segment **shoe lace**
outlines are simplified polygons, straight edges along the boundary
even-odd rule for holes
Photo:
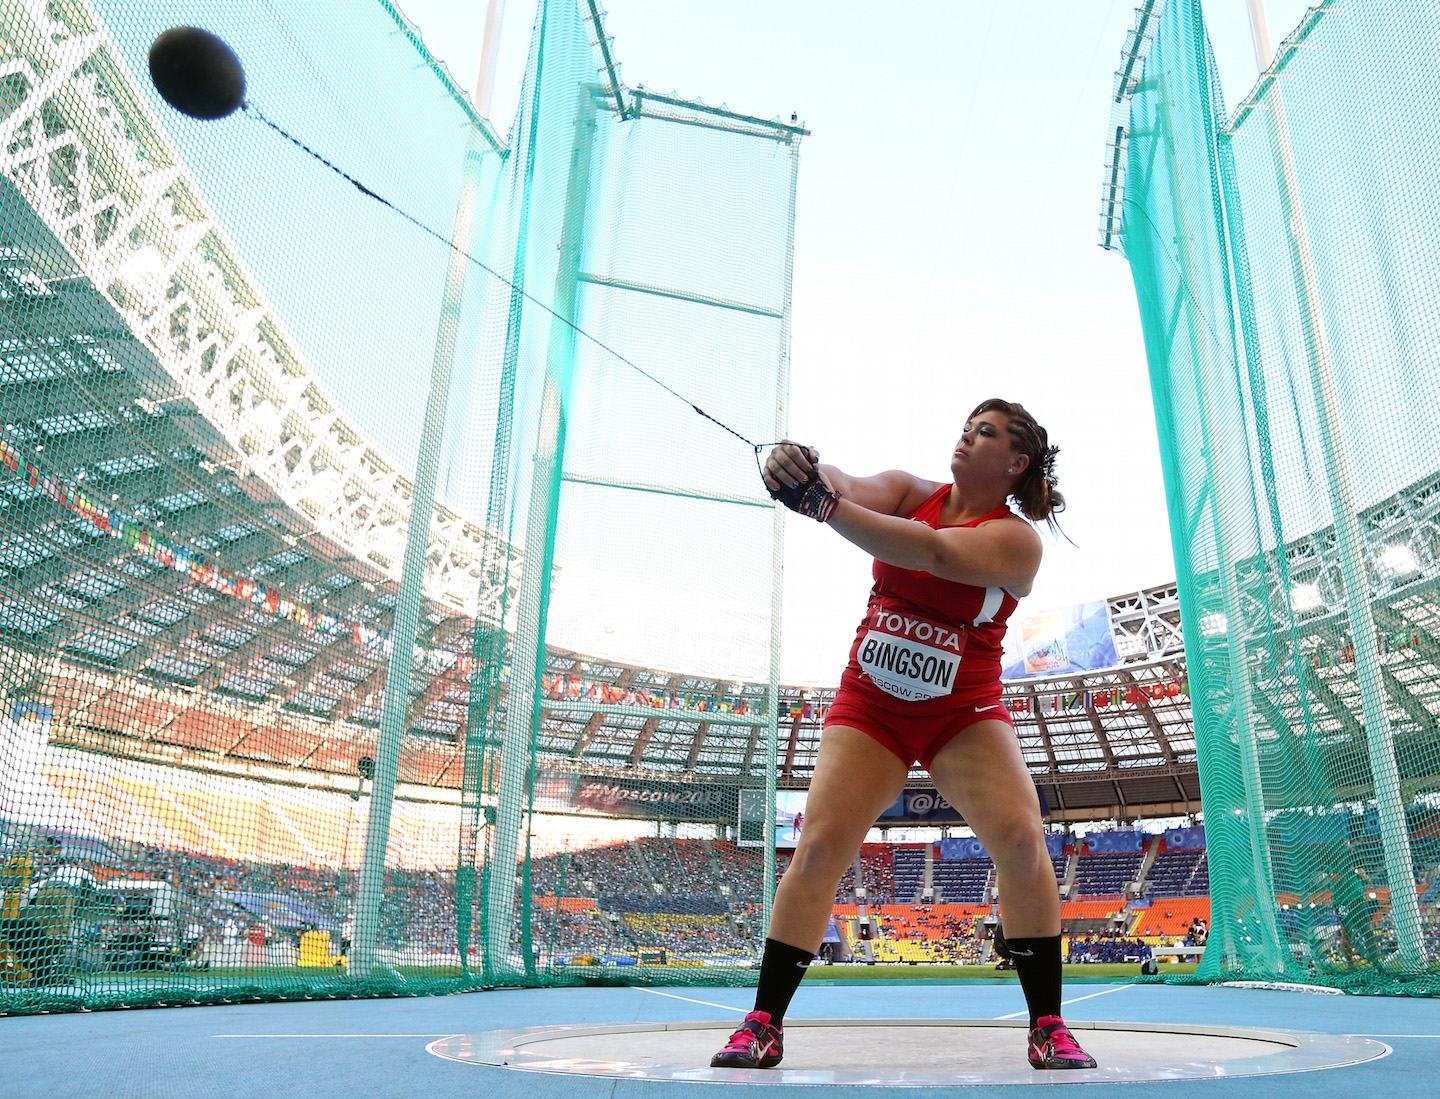
[[[758,1024],[747,1023],[731,1035],[725,1048],[730,1051],[739,1049],[748,1050],[753,1042],[757,1040],[759,1031]]]
[[[1064,1025],[1056,1027],[1050,1034],[1049,1039],[1056,1054],[1084,1057],[1088,1056],[1075,1040],[1069,1030]]]

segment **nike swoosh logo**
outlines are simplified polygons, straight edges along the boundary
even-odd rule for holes
[[[975,712],[980,713],[999,708],[998,704],[981,707],[975,707]]]
[[[1015,949],[1012,947],[1010,951],[1012,955],[1017,956],[1030,957],[1034,957],[1034,952],[1026,950],[1024,951]]]
[[[776,1047],[776,1043],[772,1040],[759,1047],[757,1051],[757,1059],[766,1057]]]

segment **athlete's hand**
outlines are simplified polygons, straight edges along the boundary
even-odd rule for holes
[[[786,440],[773,449],[762,470],[762,477],[771,496],[789,509],[823,523],[828,521],[833,514],[840,497],[820,470],[818,451]]]
[[[773,498],[784,500],[786,493],[797,493],[804,489],[818,468],[819,451],[784,439],[780,444],[773,448],[763,467],[762,476],[768,490]]]

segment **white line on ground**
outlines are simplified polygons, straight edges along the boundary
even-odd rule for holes
[[[1132,986],[1127,984],[1113,987],[1097,992],[1064,1000],[1061,1007],[1124,990]],[[994,1017],[997,1021],[1028,1017],[1028,1010]]]
[[[1433,1039],[1440,1039],[1440,1034],[1379,1034],[1366,1032],[1358,1035],[1363,1037],[1382,1038],[1410,1038]]]
[[[436,1038],[453,1036],[455,1032],[437,1033],[291,1033],[287,1034],[267,1033],[236,1033],[211,1035],[213,1039],[364,1039],[387,1038]]]
[[[691,998],[661,991],[654,989],[641,987],[639,991],[696,1004],[739,1013],[743,1015],[748,1013],[749,1009],[720,1004]]]

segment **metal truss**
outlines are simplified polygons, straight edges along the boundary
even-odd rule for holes
[[[1361,702],[1334,526],[1291,540],[1282,547],[1236,563],[1236,585],[1243,613],[1239,640],[1253,687],[1250,696],[1257,709],[1255,728],[1261,766],[1276,776],[1275,791],[1286,788],[1281,776],[1295,773],[1303,757],[1333,776],[1352,776],[1359,797],[1369,771],[1365,757]],[[1440,718],[1440,615],[1435,594],[1440,587],[1440,477],[1440,473],[1420,479],[1360,513],[1360,526],[1366,545],[1363,575],[1380,645],[1379,660],[1384,698],[1406,788],[1418,792],[1440,790],[1440,778],[1430,749]],[[1205,660],[1221,690],[1228,681],[1230,622],[1215,621],[1213,634],[1190,646],[1191,660]],[[1202,599],[1218,586],[1218,577],[1211,572],[1195,578]]]
[[[1113,597],[1106,601],[1116,647],[1122,661],[1147,661],[1184,652],[1184,639],[1181,627],[1177,584],[1171,583]]]
[[[74,275],[85,279],[159,369],[152,371],[151,406],[179,403],[200,413],[229,450],[218,458],[243,476],[258,478],[301,524],[392,581],[398,579],[410,514],[411,482],[339,409],[296,346],[209,208],[95,15],[85,5],[26,0],[13,6],[10,56],[0,66],[14,102],[0,126],[0,175],[13,182],[34,213],[73,260]],[[494,618],[518,572],[514,548],[497,544],[483,526],[438,501],[433,515],[424,589],[428,597],[468,615]],[[53,289],[42,277],[29,288],[39,296]],[[486,575],[486,560],[512,567]]]
[[[1129,142],[1129,103],[1143,76],[1144,66],[1165,0],[1145,0],[1136,10],[1136,25],[1127,34],[1122,50],[1120,64],[1116,71],[1112,93],[1112,108],[1106,148],[1100,219],[1101,248],[1123,252],[1123,216],[1126,164]]]
[[[387,630],[409,509],[410,482],[352,427],[302,359],[207,207],[94,19],[81,6],[25,0],[0,73],[17,100],[0,125],[0,198],[22,215],[0,284],[5,438],[166,531],[166,536],[332,610]],[[68,512],[12,479],[0,494],[0,667],[10,688],[56,698],[55,742],[227,772],[262,766],[285,770],[289,781],[352,789],[357,759],[372,752],[385,653],[350,636],[325,638],[131,555]],[[1108,599],[1120,667],[1006,684],[1024,756],[1056,819],[1185,814],[1200,808],[1193,725],[1186,694],[1187,656],[1175,583]],[[1340,756],[1362,743],[1353,675],[1311,658],[1345,645],[1334,532],[1326,528],[1281,546],[1288,591],[1275,550],[1237,566],[1248,648],[1261,683],[1257,728],[1270,763],[1285,765],[1288,733],[1311,720]],[[763,783],[761,717],[719,710],[552,698],[543,701],[536,766],[559,773],[748,785]],[[1361,513],[1378,628],[1417,639],[1382,659],[1397,739],[1432,735],[1440,708],[1440,474],[1420,481]],[[483,573],[486,557],[518,575],[516,551],[440,503],[432,522],[422,643],[449,651],[479,618],[496,621],[507,581]],[[401,780],[448,789],[458,785],[470,684],[461,663],[418,668],[409,708]],[[632,689],[761,706],[769,684],[710,680],[551,649],[546,668],[625,695]],[[833,688],[781,688],[780,785],[808,786]],[[620,109],[687,106],[637,89]],[[1205,637],[1192,638],[1188,660],[1211,659]],[[1144,19],[1125,56],[1142,56]],[[723,125],[760,123],[711,112]],[[1215,577],[1193,578],[1201,594]]]

